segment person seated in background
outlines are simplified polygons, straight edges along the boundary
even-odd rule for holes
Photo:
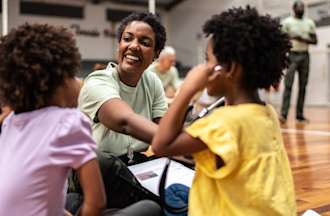
[[[92,120],[93,134],[96,141],[98,150],[107,154],[109,153],[120,158],[126,164],[138,163],[147,160],[146,156],[140,153],[147,150],[158,127],[157,124],[159,120],[164,114],[167,109],[164,92],[161,82],[156,74],[149,71],[145,71],[148,67],[159,55],[164,46],[166,39],[166,34],[165,29],[156,16],[150,13],[134,13],[122,20],[118,29],[118,45],[117,56],[118,65],[114,63],[110,62],[106,69],[94,71],[84,80],[84,84],[81,90],[78,103],[80,110],[84,113]]]
[[[65,196],[65,183],[70,169],[77,169],[85,198],[80,209],[80,215],[100,215],[106,203],[104,188],[95,152],[96,145],[92,137],[89,119],[76,108],[80,85],[75,76],[80,66],[80,56],[72,34],[64,28],[37,24],[25,24],[13,30],[7,35],[0,39],[0,100],[13,110],[3,122],[0,140],[1,145],[0,158],[0,215],[8,215],[15,216],[22,215],[45,216],[52,215],[60,216],[70,214],[64,210]]]
[[[291,45],[288,35],[282,31],[279,22],[268,15],[259,15],[256,8],[246,7],[233,8],[211,17],[203,26],[203,31],[208,37],[206,52],[206,63],[193,68],[189,73],[169,109],[159,124],[159,128],[152,142],[152,149],[156,155],[179,155],[192,153],[195,160],[195,176],[190,191],[186,186],[178,184],[173,185],[165,190],[165,201],[173,207],[182,207],[189,202],[188,214],[192,216],[205,215],[209,216],[228,215],[241,216],[245,215],[262,216],[293,216],[297,214],[293,180],[289,162],[284,146],[277,114],[274,108],[261,100],[258,94],[258,89],[266,89],[279,82],[283,74],[283,70],[288,66],[288,52]],[[216,109],[207,116],[196,121],[187,127],[183,129],[184,115],[192,97],[199,91],[206,87],[210,96],[225,96],[226,105]]]
[[[161,81],[167,98],[173,98],[178,88],[179,82],[179,78],[177,68],[175,67],[176,57],[176,52],[174,48],[169,46],[165,46],[165,47],[161,52],[158,59],[151,65],[149,66],[148,70],[153,72],[157,74]]]

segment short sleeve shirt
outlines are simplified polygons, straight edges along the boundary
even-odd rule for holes
[[[244,104],[235,106],[226,106],[214,111],[210,115],[195,122],[190,127],[186,128],[186,132],[192,136],[201,140],[207,145],[207,149],[193,155],[196,162],[196,171],[189,198],[189,215],[197,216],[202,215],[215,216],[220,214],[241,216],[245,215],[264,216],[276,216],[280,215],[285,216],[291,216],[296,215],[296,211],[294,189],[292,175],[287,156],[284,147],[276,114],[273,108],[268,105]],[[219,167],[217,162],[220,156],[225,165]]]
[[[296,18],[291,16],[285,19],[282,24],[283,31],[284,31],[290,35],[297,35],[303,37],[301,38],[309,39],[311,33],[315,34],[315,25],[314,21],[310,19],[305,17],[301,19]],[[299,52],[300,51],[307,51],[308,49],[308,44],[303,42],[292,39],[291,42],[292,42],[292,46],[291,50]]]
[[[38,110],[19,114],[11,113],[4,121],[0,138],[0,215],[21,216],[57,216],[64,215],[65,188],[65,184],[69,170],[72,168],[76,169],[96,157],[95,150],[96,146],[95,142],[92,138],[90,123],[89,119],[77,109],[62,108],[54,107],[49,107]]]
[[[124,101],[132,108],[134,112],[150,120],[163,116],[167,109],[167,105],[163,88],[161,82],[154,73],[146,71],[143,74],[136,87],[129,86],[120,81],[116,65],[110,62],[107,68],[108,69],[92,72],[85,80],[79,96],[78,103],[79,109],[88,116],[92,121],[93,135],[96,141],[98,149],[105,152],[110,152],[118,156],[126,154],[129,146],[135,151],[139,152],[147,149],[149,145],[128,135],[122,134],[111,130],[98,121],[97,117],[97,113],[100,108],[105,102],[114,98],[118,98]]]
[[[179,78],[177,69],[173,66],[171,66],[169,70],[163,73],[160,73],[157,69],[156,65],[158,64],[156,63],[151,64],[148,69],[146,70],[154,72],[158,76],[161,81],[164,88],[165,89],[168,87],[178,88],[179,84]]]

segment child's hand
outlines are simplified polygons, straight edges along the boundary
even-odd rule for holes
[[[206,85],[209,77],[211,75],[213,71],[213,67],[207,64],[199,64],[190,70],[184,81],[184,82],[181,87],[181,91],[186,91],[197,92],[205,88]]]
[[[64,211],[64,216],[73,216],[69,211],[65,210]]]

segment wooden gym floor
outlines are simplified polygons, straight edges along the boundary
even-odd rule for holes
[[[297,123],[294,118],[289,118],[294,116],[294,111],[291,112],[287,123],[282,125],[282,129],[285,146],[287,150],[293,173],[296,193],[298,215],[300,215],[308,209],[312,209],[323,216],[330,216],[330,107],[316,108],[310,108],[306,107],[305,112],[306,117],[311,121],[307,124]]]

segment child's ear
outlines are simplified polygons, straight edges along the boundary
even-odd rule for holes
[[[208,79],[210,80],[208,81],[212,81],[221,75],[221,71],[216,71],[214,72],[210,75]]]
[[[229,65],[225,67],[226,72],[226,76],[229,78],[232,78],[236,76],[240,69],[240,68],[239,64],[235,62],[230,62],[232,63],[228,64]]]

